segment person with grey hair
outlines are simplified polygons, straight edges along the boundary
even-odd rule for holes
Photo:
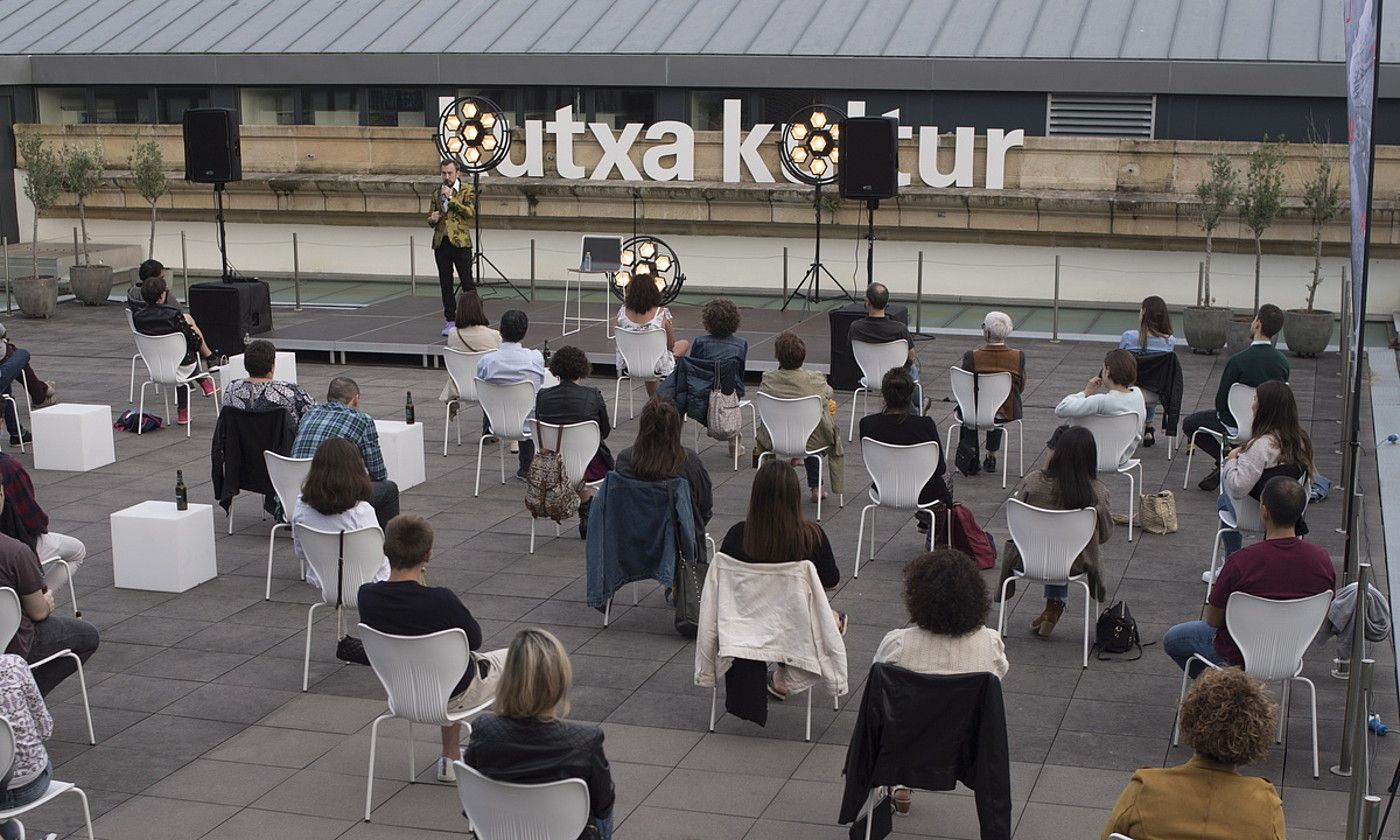
[[[1006,342],[1013,329],[1013,322],[1009,315],[1000,311],[991,311],[986,315],[982,324],[984,345],[964,353],[960,366],[967,371],[980,374],[1004,372],[1011,374],[1013,385],[1011,392],[996,414],[997,420],[1006,421],[1020,419],[1022,415],[1021,395],[1025,385],[1025,352],[1010,348]],[[965,477],[975,475],[980,471],[994,472],[997,466],[996,453],[1000,450],[1003,437],[1002,429],[988,430],[986,434],[986,457],[979,465],[978,456],[979,443],[976,430],[963,425],[960,429],[959,442],[954,464]]]
[[[375,512],[381,527],[399,513],[399,491],[396,483],[389,479],[374,420],[360,409],[361,395],[358,384],[350,377],[335,377],[328,386],[326,402],[312,408],[301,418],[291,453],[292,458],[312,458],[325,440],[334,437],[346,438],[358,448],[371,482],[371,494],[368,500]]]

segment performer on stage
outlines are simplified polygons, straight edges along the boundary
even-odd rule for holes
[[[433,230],[433,249],[438,270],[445,325],[440,335],[446,336],[453,330],[456,307],[456,293],[453,277],[454,265],[464,292],[471,292],[475,287],[472,269],[472,244],[470,222],[473,212],[473,192],[470,187],[461,183],[457,164],[449,159],[440,165],[442,181],[434,210],[428,214],[427,223]]]

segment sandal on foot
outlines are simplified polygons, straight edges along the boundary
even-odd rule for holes
[[[891,792],[891,799],[896,815],[905,816],[909,814],[912,804],[912,792],[910,788],[902,786],[895,786]]]
[[[766,688],[769,695],[779,701],[785,701],[788,691],[779,691],[775,686],[773,682],[773,675],[770,675],[766,681]]]
[[[1142,445],[1145,448],[1155,446],[1155,429],[1151,426],[1147,426],[1144,430],[1143,434]]]

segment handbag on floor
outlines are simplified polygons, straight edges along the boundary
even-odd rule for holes
[[[1179,529],[1175,498],[1171,491],[1165,490],[1154,494],[1147,494],[1140,497],[1141,517],[1141,529],[1149,533],[1158,534],[1174,533]]]
[[[947,514],[940,511],[934,513],[934,534],[931,544],[935,545],[941,543],[961,551],[976,562],[980,569],[991,569],[997,565],[997,553],[993,537],[980,526],[971,510],[967,506],[956,502],[951,506],[953,534],[947,535]]]

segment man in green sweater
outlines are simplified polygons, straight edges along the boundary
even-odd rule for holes
[[[1235,436],[1239,426],[1229,409],[1228,396],[1232,385],[1238,383],[1255,387],[1272,380],[1287,382],[1290,376],[1290,365],[1285,355],[1272,346],[1272,339],[1282,328],[1285,320],[1283,310],[1272,304],[1263,304],[1251,324],[1251,345],[1228,360],[1217,390],[1214,409],[1192,413],[1183,422],[1183,432],[1190,441],[1196,430],[1203,429],[1222,435]],[[1200,450],[1214,459],[1216,467],[1197,484],[1203,491],[1217,491],[1220,473],[1221,438],[1209,435],[1196,439]]]

